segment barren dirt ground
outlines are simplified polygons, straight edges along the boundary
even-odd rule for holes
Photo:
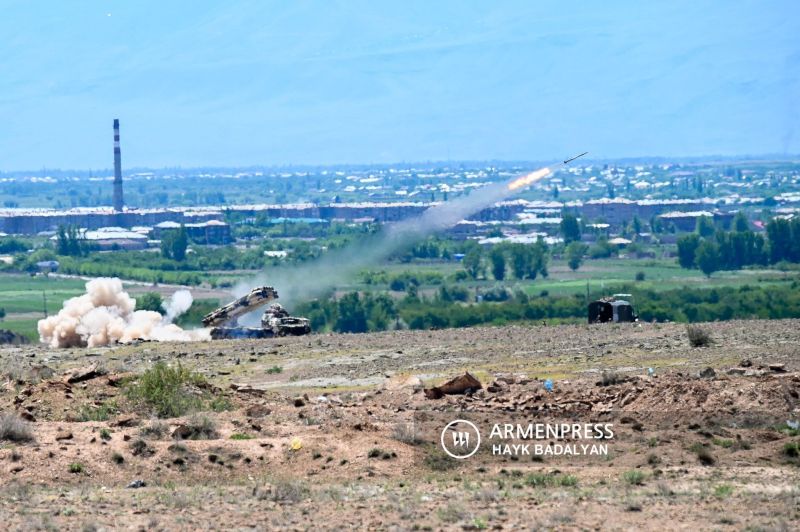
[[[43,346],[0,346],[1,408],[28,420],[32,441],[0,441],[0,518],[8,529],[366,529],[666,529],[771,530],[796,529],[800,520],[800,437],[792,423],[800,418],[800,320],[740,321],[704,324],[714,343],[707,347],[690,347],[684,324],[506,327],[229,341],[187,344],[151,343],[100,348],[54,350]],[[613,423],[614,433],[607,457],[493,456],[485,443],[472,458],[457,461],[445,455],[439,445],[440,431],[449,420],[473,419],[487,441],[492,423],[524,423],[545,420]],[[128,393],[133,379],[161,360],[205,375],[183,391],[205,401],[202,413],[161,420]],[[469,394],[427,399],[414,375],[428,388],[468,371],[482,382],[482,389]],[[552,379],[553,391],[545,390],[544,379]]]

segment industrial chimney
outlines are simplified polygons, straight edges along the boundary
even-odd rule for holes
[[[114,160],[113,205],[115,212],[123,212],[123,190],[122,185],[121,162],[120,140],[119,125],[119,120],[115,118],[113,122],[114,134]]]

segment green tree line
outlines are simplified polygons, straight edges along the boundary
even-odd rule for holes
[[[528,279],[534,280],[539,276],[548,277],[549,248],[541,239],[533,244],[509,243],[502,243],[492,246],[488,251],[484,251],[477,243],[469,247],[462,260],[462,266],[469,277],[476,279],[486,276],[487,271],[491,271],[492,277],[500,282],[510,275],[519,280]]]
[[[736,218],[733,231],[709,230],[707,224],[698,220],[698,231],[681,237],[677,240],[678,262],[684,268],[698,268],[707,275],[719,270],[737,270],[746,266],[774,264],[781,262],[800,263],[800,219],[789,220],[778,218],[771,220],[766,227],[766,238],[748,229],[745,220],[743,226],[740,216]]]
[[[295,312],[310,318],[313,331],[359,332],[378,331],[399,327],[419,329],[465,327],[487,324],[498,325],[513,322],[551,320],[584,320],[587,316],[587,304],[584,295],[530,297],[520,292],[501,302],[466,303],[469,297],[445,295],[451,289],[444,284],[435,298],[422,299],[415,295],[396,300],[384,294],[377,294],[351,292],[337,299],[317,300],[297,306]],[[776,319],[800,317],[800,283],[795,281],[786,286],[748,286],[707,289],[687,288],[665,291],[643,290],[630,286],[621,286],[616,288],[633,294],[636,310],[643,321],[658,321],[693,322],[738,319]]]

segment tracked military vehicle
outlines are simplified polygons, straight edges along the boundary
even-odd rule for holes
[[[279,303],[270,303],[278,298],[278,293],[273,287],[265,286],[254,289],[249,293],[207,314],[202,320],[203,326],[212,328],[210,334],[212,339],[245,338],[268,338],[277,336],[298,335],[310,334],[310,329],[309,319],[291,316]],[[269,304],[261,318],[261,327],[246,327],[238,326],[237,319],[267,304]]]

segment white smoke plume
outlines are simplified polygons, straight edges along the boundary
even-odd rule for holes
[[[166,313],[163,318],[166,323],[171,323],[178,317],[187,311],[191,306],[193,302],[193,298],[190,291],[186,290],[179,290],[174,292],[170,300],[161,304]]]
[[[208,329],[185,330],[171,323],[158,312],[141,310],[135,311],[136,300],[123,290],[121,281],[116,278],[97,278],[86,283],[86,294],[65,301],[63,307],[56,315],[38,321],[38,330],[41,341],[53,347],[93,347],[119,343],[129,343],[136,339],[166,341],[201,341],[210,339]],[[172,319],[185,309],[187,298],[182,294],[171,299],[168,308],[168,317],[172,312]],[[189,293],[188,301],[191,306],[191,297]]]
[[[553,170],[549,166],[504,182],[491,184],[475,191],[469,195],[431,207],[418,217],[407,219],[391,225],[387,229],[344,248],[325,254],[320,260],[288,268],[277,268],[260,274],[253,279],[241,283],[234,288],[234,293],[237,297],[246,294],[253,286],[271,285],[277,288],[281,301],[298,302],[320,297],[331,289],[353,277],[357,272],[381,261],[397,250],[429,235],[452,227],[462,220],[502,200],[520,190],[550,175]]]

